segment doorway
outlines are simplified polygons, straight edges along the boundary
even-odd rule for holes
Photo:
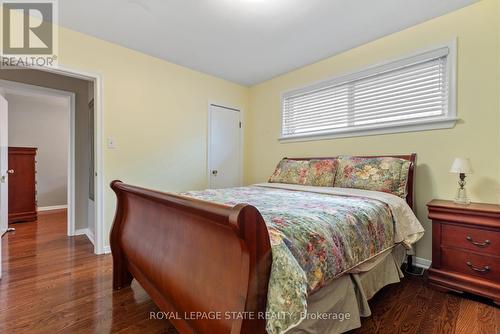
[[[9,180],[23,183],[21,188],[34,187],[25,194],[17,191],[17,186],[13,183],[8,187],[16,192],[17,197],[29,197],[33,191],[35,204],[24,204],[26,212],[33,205],[35,212],[34,220],[40,212],[66,209],[68,214],[67,223],[67,235],[75,235],[75,192],[78,191],[75,180],[75,94],[70,92],[52,89],[9,81],[0,80],[0,85],[8,104],[8,123],[9,167],[10,174],[7,178],[7,185]],[[16,161],[15,154],[20,149],[30,149],[35,152],[33,166],[25,166],[29,169],[34,169],[35,176],[34,185],[23,184],[29,181],[18,175],[22,172],[18,166],[10,166]],[[25,219],[13,219],[18,212],[14,209],[20,207],[19,203],[12,203],[15,199],[11,191],[9,195],[9,222],[21,222]]]
[[[23,176],[18,174],[23,170],[15,166],[16,158],[21,160],[16,163],[23,166],[22,154],[16,154],[21,149],[35,149],[37,208],[38,212],[65,209],[72,209],[73,204],[69,195],[74,186],[71,181],[69,163],[69,157],[74,152],[74,147],[70,147],[71,138],[74,134],[73,127],[70,120],[74,118],[74,94],[58,91],[43,91],[34,87],[27,86],[16,88],[10,88],[4,89],[8,105],[9,160],[9,168],[13,173],[9,175],[10,192],[9,197],[15,199],[23,196],[22,189],[31,186],[29,180],[23,180]],[[22,206],[24,201],[15,201],[9,201],[9,210],[13,212],[22,212],[27,210],[20,207],[14,210],[13,205]],[[14,186],[25,182],[24,186]],[[6,87],[1,82],[0,86]]]
[[[209,188],[226,188],[230,187],[241,186],[242,182],[242,124],[241,109],[233,108],[215,104],[210,104],[208,114],[208,182]]]
[[[60,69],[24,69],[5,71],[0,72],[0,87],[12,94],[31,94],[60,96],[68,99],[71,107],[68,124],[69,139],[65,139],[68,148],[67,179],[68,188],[67,204],[60,205],[47,205],[43,200],[38,203],[39,210],[50,210],[63,208],[67,205],[68,213],[67,233],[69,236],[85,234],[94,245],[94,253],[99,254],[106,252],[104,245],[104,234],[102,224],[102,176],[98,173],[101,169],[102,159],[101,160],[102,149],[99,144],[101,136],[101,120],[100,77],[82,74],[59,68]]]

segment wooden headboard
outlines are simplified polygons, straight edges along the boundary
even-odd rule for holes
[[[398,158],[406,160],[411,161],[412,165],[411,163],[409,170],[407,186],[407,192],[406,201],[415,213],[416,211],[414,198],[415,180],[415,170],[417,154],[412,152],[412,154],[396,155],[379,155],[367,156],[363,155],[357,156],[352,157],[371,158],[390,157],[394,158]],[[285,158],[283,159],[296,160],[301,160],[324,159],[333,159],[338,157],[319,157],[297,158]]]

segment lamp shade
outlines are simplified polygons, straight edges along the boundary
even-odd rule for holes
[[[469,174],[473,173],[470,161],[468,158],[455,158],[451,167],[450,170],[451,173],[460,173]]]

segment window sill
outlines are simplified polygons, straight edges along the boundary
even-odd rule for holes
[[[310,141],[324,140],[340,138],[355,137],[400,133],[432,130],[452,128],[454,127],[458,118],[454,117],[447,117],[447,118],[423,120],[413,122],[397,123],[364,127],[360,127],[355,129],[343,129],[332,132],[317,134],[309,134],[281,137],[278,140],[282,143]]]

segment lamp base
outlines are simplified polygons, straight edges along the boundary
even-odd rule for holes
[[[469,199],[464,199],[466,200],[460,199],[455,198],[454,201],[455,204],[464,205],[469,205],[471,203]]]
[[[466,189],[464,188],[458,188],[456,198],[455,196],[454,203],[461,205],[468,205],[470,204],[470,200],[467,196]]]

